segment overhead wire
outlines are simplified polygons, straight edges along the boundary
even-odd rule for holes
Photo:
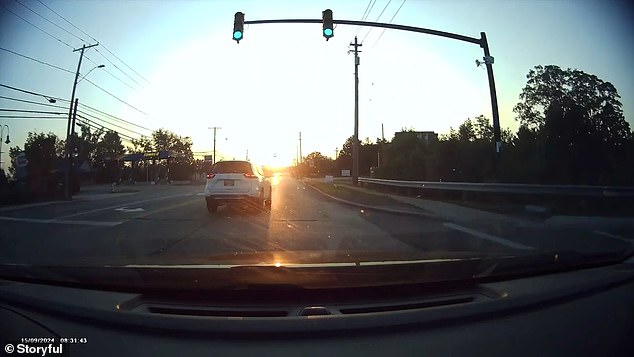
[[[364,21],[366,17],[366,15],[371,4],[377,0],[369,0],[368,3],[368,4],[365,9],[360,21]],[[357,26],[357,29],[355,33],[355,36],[357,36],[360,31],[361,27],[362,26]]]
[[[101,123],[99,123],[87,118],[80,115],[77,115],[78,118],[82,119],[82,120],[93,124],[99,127],[108,131],[115,132],[119,135],[119,136],[128,138],[132,140],[137,140],[137,139],[133,137],[113,129],[106,126]],[[80,125],[84,125],[81,122],[80,123]]]
[[[26,90],[11,86],[3,84],[0,83],[0,87],[2,87],[13,90],[33,95],[38,96],[55,99],[62,101],[69,102],[71,101],[62,98],[51,96],[46,95],[41,93],[34,92]]]
[[[147,116],[148,114],[125,101],[106,90],[101,87],[93,82],[86,78],[83,79],[105,93],[112,97],[116,99],[120,102],[137,111],[138,112]]]
[[[50,119],[67,120],[66,118],[54,116],[22,116],[4,115],[0,115],[0,118],[7,119]]]
[[[81,78],[104,92],[122,103],[139,112],[147,116],[147,113],[139,109],[127,102],[116,96],[98,85],[88,79],[84,77],[85,78]],[[72,73],[68,70],[63,69],[63,68],[52,65],[47,63],[43,63],[43,61],[34,59],[35,58],[30,58],[27,56],[22,55],[18,54],[19,55],[26,58],[30,59],[39,63],[42,63],[52,67]]]
[[[93,111],[120,121],[125,123],[148,131],[152,131],[152,129],[136,124],[113,115],[83,103],[79,101],[79,106],[87,108]],[[47,95],[40,93],[35,92],[26,90],[19,88],[3,84],[0,83],[0,87],[2,87],[16,91],[37,96],[55,99],[65,102],[70,103],[70,101],[66,99],[61,98]],[[8,99],[10,97],[3,97]],[[37,102],[30,102],[34,104]],[[45,104],[43,103],[36,103],[39,104]],[[66,108],[59,106],[64,109]]]
[[[388,23],[390,23],[391,24],[394,19],[399,12],[403,6],[405,4],[406,0],[402,0],[401,4]],[[385,28],[384,27],[381,33],[375,42],[372,47],[374,48],[379,41],[380,40],[387,29]]]
[[[122,73],[131,80],[135,83],[140,86],[142,86],[140,83],[130,76],[120,68],[117,65],[104,55],[96,48],[95,47],[95,51],[98,53],[111,64]],[[126,83],[123,84],[125,84],[129,86],[131,89],[139,90],[130,86]],[[123,83],[123,81],[119,80],[120,81]],[[111,74],[113,77],[115,76]]]
[[[84,31],[80,28],[75,25],[69,20],[48,6],[40,0],[38,0],[41,4],[54,13],[66,22],[76,29],[96,42],[100,42],[98,40]],[[109,49],[104,44],[100,44],[104,49],[139,77],[149,84],[149,81],[120,58]]]
[[[96,120],[99,120],[105,123],[121,129],[140,136],[145,136],[145,135],[125,127],[119,125],[108,121],[104,119],[90,114],[83,111],[78,110],[78,113],[88,116]],[[80,114],[77,115],[80,116]]]
[[[0,50],[2,50],[21,57],[31,60],[50,67],[72,74],[75,74],[75,72],[49,63],[41,60],[36,59],[31,57],[11,50],[1,47],[0,46]]]
[[[3,8],[17,17],[21,19],[30,25],[34,27],[49,36],[61,43],[72,49],[74,49],[74,47],[66,42],[55,36],[46,31],[19,15],[14,12],[10,9],[4,5],[3,4]]]
[[[111,73],[111,72],[104,68],[102,68],[102,70],[123,84],[132,89],[136,91],[137,91],[140,89],[133,87],[118,77]],[[90,62],[98,66],[99,64],[87,56],[85,55],[83,56]],[[111,63],[113,63],[109,61],[106,57],[106,61],[107,60]]]
[[[66,113],[60,112],[54,112],[42,111],[28,110],[14,109],[0,108],[0,112],[22,112],[27,113],[46,114],[50,114],[63,115]]]
[[[52,107],[64,109],[68,108],[64,106],[47,103],[43,103],[32,101],[17,98],[2,96],[0,96],[0,99],[4,99],[14,101],[28,103],[32,104],[37,105]]]
[[[74,34],[45,17],[32,9],[24,4],[19,0],[15,0],[16,2],[30,11],[46,21],[52,24],[58,28],[80,40],[83,42],[87,42],[85,40],[78,36]]]
[[[378,22],[380,18],[383,14],[391,2],[393,0],[388,0],[387,4],[385,6],[375,21],[376,22]],[[366,34],[361,42],[361,43],[365,42],[365,40],[368,36],[372,30],[374,28],[372,27],[371,27]]]
[[[79,104],[80,107],[84,107],[89,109],[93,111],[110,117],[114,119],[118,120],[127,124],[132,125],[145,130],[152,131],[154,130],[148,128],[131,122],[118,117],[90,106],[81,102]]]

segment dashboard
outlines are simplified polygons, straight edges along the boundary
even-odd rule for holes
[[[620,264],[507,280],[443,286],[396,287],[380,290],[362,289],[344,294],[325,291],[315,294],[296,294],[289,292],[244,291],[247,297],[237,298],[225,294],[182,292],[178,294],[119,292],[5,280],[0,280],[0,334],[5,355],[18,355],[17,350],[42,353],[35,347],[48,348],[46,355],[88,356],[139,355],[169,356],[178,355],[238,355],[347,356],[351,355],[440,356],[470,355],[559,356],[634,356],[634,258]],[[13,352],[8,354],[7,345],[12,345]]]

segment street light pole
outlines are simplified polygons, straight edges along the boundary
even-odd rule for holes
[[[5,125],[0,126],[0,169],[2,169],[2,162],[3,164],[2,157],[2,147],[4,135],[4,130],[5,126],[7,128],[6,143],[6,144],[10,144],[9,134],[9,130],[10,130],[9,126],[5,124]]]
[[[72,166],[72,156],[70,152],[70,148],[71,126],[73,110],[75,99],[75,94],[79,76],[82,61],[85,49],[93,47],[98,46],[98,43],[89,46],[83,45],[81,49],[74,49],[73,52],[80,51],[80,56],[75,77],[71,96],[69,113],[68,117],[65,148],[66,169],[65,174],[65,198],[70,201],[72,194],[71,195],[70,179],[70,173]]]

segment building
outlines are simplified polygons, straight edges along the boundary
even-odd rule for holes
[[[400,132],[395,132],[394,137],[395,139],[402,136],[414,135],[419,140],[425,143],[425,144],[429,144],[438,142],[438,134],[432,131],[402,131]]]

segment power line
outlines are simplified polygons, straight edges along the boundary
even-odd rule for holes
[[[64,71],[69,73],[74,74],[74,72],[70,70],[51,64],[47,62],[43,61],[18,53],[11,50],[0,47],[0,50],[2,50],[13,54],[22,57],[39,63],[56,69]]]
[[[102,118],[97,117],[85,112],[81,111],[82,114],[90,117],[96,120],[99,120],[107,124],[135,134],[140,136],[144,136],[144,135],[135,131],[116,124],[108,121]],[[88,118],[78,115],[79,117],[87,119]],[[78,112],[80,112],[79,109]]]
[[[83,107],[87,108],[101,114],[108,116],[112,118],[131,125],[150,131],[153,131],[150,129],[115,116],[106,112],[100,110],[80,102],[79,105]],[[51,96],[40,93],[30,91],[14,87],[0,83],[0,87],[2,87],[13,90],[33,95],[38,96],[59,100],[65,102],[70,102],[69,100],[61,98]]]
[[[385,6],[375,21],[376,22],[378,22],[380,18],[383,14],[391,2],[393,0],[388,0],[387,4]],[[361,42],[363,43],[368,36],[371,31],[372,31],[373,27],[371,27],[368,31],[365,36]]]
[[[49,10],[54,13],[65,21],[76,29],[83,33],[85,35],[91,38],[93,41],[98,42],[100,42],[76,26],[75,25],[60,14],[49,7],[43,2],[40,0],[37,1]]]
[[[127,67],[132,71],[138,76],[146,82],[146,83],[151,84],[148,80],[131,67],[125,62],[120,58],[112,52],[104,45],[102,43],[102,47],[109,53],[116,58]]]
[[[136,139],[126,134],[124,134],[116,130],[110,129],[112,128],[107,127],[100,123],[98,123],[82,116],[78,115],[79,118],[103,129],[105,129],[112,132],[115,132],[120,136],[128,138],[132,140],[136,140]],[[84,125],[86,124],[81,124],[81,123],[79,124]],[[91,126],[89,125],[88,125],[89,127]]]
[[[63,115],[66,113],[60,112],[52,112],[42,111],[26,110],[14,109],[0,108],[0,112],[22,112],[27,113],[46,114],[50,114]]]
[[[61,43],[72,49],[75,49],[71,45],[55,36],[35,25],[29,21],[17,14],[7,7],[3,5],[4,8],[11,13],[37,29],[51,37]]]
[[[366,16],[362,18],[362,21],[366,20],[369,15],[371,12],[376,2],[376,0],[373,0],[373,1],[368,11],[365,15]]]
[[[403,0],[401,4],[388,23],[392,23],[392,22],[396,16],[403,6],[406,1],[407,0]],[[373,45],[372,48],[374,48],[381,38],[387,29],[385,28],[384,27],[381,33],[378,38]]]
[[[122,70],[114,63],[104,55],[97,49],[95,49],[97,53],[98,53],[111,64],[122,73],[136,84],[141,86],[141,84]],[[138,89],[133,88],[128,85],[130,88],[137,90]],[[125,84],[127,85],[128,84],[124,83]]]
[[[10,86],[4,84],[0,84],[0,87],[2,87],[21,92],[29,94],[43,97],[50,98],[67,102],[71,102],[70,101],[65,99],[46,95],[22,89]]]
[[[4,115],[0,115],[0,118],[9,119],[50,119],[67,120],[67,118],[60,117],[54,116],[16,116]]]
[[[111,76],[123,84],[136,91],[138,91],[138,88],[135,88],[131,86],[127,83],[122,80],[118,77],[116,76],[106,69],[101,69]],[[88,56],[84,55],[85,58],[92,63],[96,65],[100,65],[98,64],[90,58]],[[109,61],[107,62],[113,63],[111,62],[107,58],[105,59]],[[97,50],[96,50],[97,52],[99,51]]]
[[[137,111],[147,116],[147,113],[146,113],[130,104],[104,89],[88,79],[84,78],[84,80],[106,93],[112,97],[116,99],[120,102]]]
[[[40,14],[35,11],[18,0],[15,0],[16,2],[27,9],[46,21],[50,23],[69,34],[75,37],[83,42],[87,42],[85,40],[79,37],[60,26],[59,25]]]
[[[27,103],[44,106],[59,108],[63,109],[67,109],[66,107],[58,105],[46,103],[42,103],[33,101],[26,100],[15,98],[3,96],[0,96],[0,99],[3,99],[15,101]]]
[[[369,8],[373,1],[377,1],[375,0],[369,0],[365,10],[361,18],[361,21],[364,21],[366,17],[366,13],[367,13]],[[361,26],[357,26],[357,29],[355,33],[355,36],[357,36],[361,28]]]
[[[60,14],[49,7],[40,0],[38,0],[41,4],[61,18],[66,22],[81,32],[85,35],[91,38],[94,42],[99,42],[99,41],[78,27],[71,22]],[[146,82],[150,84],[148,80],[130,66],[124,61],[115,54],[103,44],[100,45],[109,53],[123,64],[129,69]]]
[[[79,102],[79,105],[94,111],[95,112],[108,116],[112,118],[136,127],[150,131],[154,131],[153,130],[143,126],[130,122],[120,118],[108,113]]]

